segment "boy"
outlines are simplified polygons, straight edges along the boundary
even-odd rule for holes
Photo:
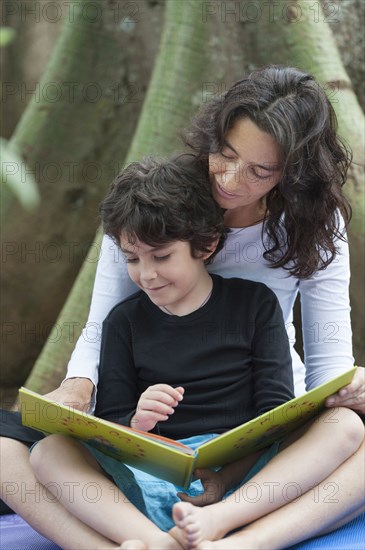
[[[205,265],[223,245],[225,233],[222,211],[212,198],[209,181],[192,155],[183,155],[162,163],[151,159],[129,165],[115,181],[100,209],[105,232],[118,242],[128,267],[129,276],[141,290],[114,307],[103,324],[96,416],[179,440],[192,447],[293,398],[293,389],[290,353],[281,311],[274,294],[264,285],[238,279],[225,280],[207,272]],[[173,485],[126,466],[87,445],[59,435],[52,435],[40,442],[32,452],[31,463],[39,480],[51,491],[65,484],[72,485],[72,498],[65,490],[58,496],[64,507],[83,524],[105,538],[104,548],[114,548],[128,540],[138,538],[149,548],[186,548],[197,545],[205,539],[221,536],[222,529],[214,533],[203,531],[196,510],[190,502],[180,503]],[[218,474],[201,472],[202,478],[216,482],[216,492],[203,494],[214,502],[242,479],[259,456],[262,466],[279,451],[279,442],[272,447],[225,468]],[[355,451],[361,440],[359,427],[354,423],[351,442],[343,435],[344,423],[351,425],[353,412],[347,410],[337,437],[343,440],[340,453],[333,453],[336,466]],[[100,488],[97,500],[86,499],[82,489],[93,484]],[[250,515],[259,517],[281,505],[276,499]],[[314,480],[303,466],[303,475],[298,477],[305,487]],[[235,514],[237,526],[245,523],[247,512]],[[309,437],[308,446],[318,437],[318,430]],[[193,483],[194,491],[201,492],[200,481]],[[285,482],[287,472],[284,467],[279,480]],[[174,503],[176,528],[170,514]],[[317,468],[320,476],[327,472],[326,467]],[[109,485],[111,477],[117,487]]]

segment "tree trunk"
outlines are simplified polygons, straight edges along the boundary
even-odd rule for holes
[[[35,16],[24,17],[24,4],[21,4],[22,0],[3,3],[1,25],[8,26],[15,31],[15,38],[11,44],[1,49],[0,64],[0,70],[2,82],[1,99],[3,114],[1,128],[1,136],[7,139],[11,137],[27,103],[31,100],[32,90],[34,90],[59,34],[61,23],[57,22],[51,25],[43,18],[37,21]]]
[[[64,374],[68,359],[87,316],[98,250],[98,239],[88,253],[97,225],[97,205],[111,180],[122,166],[136,123],[155,57],[165,8],[165,25],[160,50],[136,135],[127,160],[135,160],[146,153],[163,155],[178,147],[179,132],[187,125],[190,113],[202,102],[223,91],[255,66],[273,62],[297,65],[312,72],[325,84],[333,88],[332,97],[338,115],[341,133],[354,147],[356,159],[362,152],[360,141],[353,133],[361,121],[362,113],[346,120],[347,111],[355,110],[351,87],[337,90],[336,82],[350,83],[341,66],[327,23],[331,25],[337,39],[336,26],[342,28],[343,0],[323,1],[326,12],[319,12],[319,2],[300,1],[250,2],[215,2],[167,0],[107,0],[97,0],[103,15],[92,22],[91,3],[82,0],[82,4],[73,10],[74,20],[64,25],[50,65],[28,106],[26,116],[17,129],[14,142],[19,143],[24,159],[35,167],[43,197],[42,210],[37,217],[26,214],[14,205],[3,233],[3,260],[6,271],[3,292],[3,341],[6,345],[2,366],[5,384],[9,386],[22,384],[48,334],[83,261],[84,266],[29,380],[30,386],[44,392],[56,386]],[[356,359],[361,363],[363,324],[363,228],[360,210],[363,186],[360,166],[358,174],[353,173],[346,186],[349,194],[354,193],[354,226],[360,224],[359,238],[351,229],[353,320]],[[52,101],[51,92],[62,90],[63,95],[58,101]],[[95,102],[92,93],[101,89],[101,97]],[[93,166],[101,175],[94,179]],[[70,4],[56,0],[62,7]],[[79,33],[78,41],[70,35]]]
[[[169,1],[166,5],[165,22],[159,52],[136,132],[127,157],[127,162],[138,159],[143,155],[157,153],[161,155],[170,153],[175,150],[179,142],[180,130],[188,119],[194,106],[194,98],[201,85],[199,77],[205,67],[204,50],[204,27],[200,16],[201,2],[193,0],[183,2]],[[58,385],[64,376],[68,360],[87,317],[95,271],[96,264],[86,261],[50,336],[30,375],[25,384],[30,389],[40,392],[46,392]],[[67,330],[63,331],[62,327],[68,327],[71,319],[75,328],[70,339]],[[93,248],[97,250],[100,246],[101,233],[99,230]]]
[[[344,191],[353,206],[353,217],[349,232],[352,274],[350,292],[352,307],[352,321],[354,337],[354,353],[358,364],[364,364],[364,345],[363,336],[365,332],[364,315],[364,250],[363,245],[365,233],[364,228],[365,211],[364,206],[364,152],[364,116],[342,62],[332,33],[328,23],[329,19],[335,25],[335,18],[339,17],[338,12],[331,11],[327,13],[323,12],[318,2],[313,3],[301,0],[278,0],[264,13],[251,36],[252,51],[255,55],[256,64],[275,63],[293,65],[314,75],[326,89],[337,115],[340,135],[350,146],[353,152],[353,162]]]
[[[21,384],[30,371],[64,302],[92,242],[98,225],[97,208],[106,188],[119,170],[129,146],[140,110],[155,53],[160,22],[160,5],[153,9],[145,2],[134,3],[97,0],[91,3],[85,0],[74,3],[60,3],[64,10],[69,9],[57,43],[41,80],[38,84],[16,129],[11,142],[19,151],[28,168],[33,169],[38,181],[42,202],[38,213],[26,213],[14,202],[2,220],[2,247],[3,257],[2,308],[4,352],[2,358],[1,380],[2,386],[9,387]],[[15,167],[24,185],[28,185],[25,165]],[[18,83],[20,96],[25,85],[29,95],[29,84]],[[35,3],[35,8],[42,9],[42,3]]]

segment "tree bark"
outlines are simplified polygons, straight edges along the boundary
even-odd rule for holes
[[[184,2],[170,1],[166,3],[165,21],[158,55],[136,132],[127,157],[127,163],[136,160],[147,154],[168,154],[175,150],[179,142],[180,130],[189,118],[194,106],[194,98],[201,85],[199,75],[203,73],[205,64],[204,53],[205,32],[200,13],[202,1],[189,0]],[[40,392],[46,392],[58,385],[64,376],[67,363],[77,338],[86,321],[89,308],[96,263],[84,262],[81,272],[58,319],[50,337],[25,384],[30,389]],[[68,326],[71,319],[75,329],[70,339],[67,331],[62,331],[62,327]],[[100,246],[101,236],[100,230],[92,247],[97,250]]]
[[[364,221],[365,217],[364,198],[365,187],[364,176],[364,114],[360,106],[340,57],[332,32],[328,24],[329,19],[334,26],[338,12],[323,13],[319,2],[312,3],[305,0],[277,0],[263,15],[251,36],[252,51],[255,55],[255,62],[259,65],[269,63],[293,65],[314,75],[326,89],[337,115],[340,135],[350,146],[353,152],[353,164],[350,170],[344,192],[352,204],[353,216],[350,226],[349,235],[352,274],[350,290],[352,314],[354,352],[357,363],[363,364],[365,359],[363,335],[365,331],[364,310],[365,301],[364,292],[364,250],[363,246],[365,233]]]
[[[2,220],[2,249],[3,253],[2,308],[4,350],[2,358],[1,384],[6,387],[20,385],[29,373],[65,300],[93,240],[98,224],[97,213],[98,205],[108,185],[120,169],[136,125],[158,42],[153,38],[158,35],[160,6],[156,7],[157,13],[144,2],[134,3],[123,1],[84,0],[74,3],[59,3],[66,10],[60,35],[41,80],[37,85],[11,140],[24,160],[24,165],[16,167],[25,187],[28,178],[25,166],[34,170],[41,194],[41,208],[35,213],[26,213],[14,202]],[[157,23],[148,29],[153,17]],[[42,3],[37,2],[34,7],[42,9]]]
[[[23,155],[36,169],[43,200],[39,216],[25,214],[17,207],[13,207],[3,232],[3,258],[5,270],[3,292],[3,341],[6,345],[2,363],[3,383],[9,386],[21,384],[30,370],[84,260],[78,279],[51,333],[29,381],[33,388],[43,392],[57,385],[64,374],[67,361],[87,316],[97,257],[98,241],[88,250],[97,226],[97,206],[108,184],[122,166],[136,123],[155,57],[165,8],[165,26],[160,51],[143,113],[127,160],[135,160],[145,153],[163,155],[178,147],[179,132],[187,125],[190,113],[213,94],[222,92],[255,66],[273,62],[297,65],[312,72],[329,88],[339,119],[341,132],[355,149],[359,143],[356,160],[362,152],[359,138],[352,138],[354,129],[359,133],[362,112],[347,120],[347,105],[353,105],[349,79],[339,68],[338,53],[333,45],[327,50],[328,22],[336,34],[338,15],[342,19],[343,1],[324,2],[326,12],[319,11],[319,2],[299,1],[252,2],[247,0],[220,2],[185,2],[177,0],[98,0],[103,16],[92,23],[92,13],[87,9],[81,22],[83,5],[74,12],[74,21],[65,21],[58,44],[51,56],[52,60],[38,87],[40,100],[32,98],[14,137]],[[351,294],[352,298],[355,353],[358,363],[363,363],[364,303],[363,288],[364,258],[362,253],[364,232],[360,208],[362,200],[362,168],[355,166],[346,187],[355,207],[353,226],[360,224],[359,236],[351,229],[352,273]],[[55,91],[62,89],[66,99],[53,102],[46,96],[53,81]],[[102,91],[100,100],[92,101],[92,86],[87,88],[88,83],[98,83]],[[95,164],[101,169],[102,175],[94,180],[87,171]],[[77,30],[81,30],[78,41],[67,37]],[[38,25],[31,32],[42,32],[44,25]],[[62,167],[60,178],[55,178],[58,167]],[[339,6],[339,11],[333,12],[333,5]],[[338,81],[347,83],[339,89]],[[82,96],[90,92],[90,100]],[[62,6],[70,4],[55,0]]]

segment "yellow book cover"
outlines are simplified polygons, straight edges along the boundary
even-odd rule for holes
[[[323,410],[326,398],[351,382],[356,366],[348,371],[299,397],[293,399],[244,424],[230,430],[206,442],[195,451],[176,441],[116,424],[53,402],[42,396],[25,388],[19,389],[19,401],[23,425],[31,427],[47,434],[60,433],[80,439],[94,446],[104,453],[132,466],[185,488],[190,485],[193,472],[196,468],[206,468],[228,464],[266,446],[279,439],[300,426]]]

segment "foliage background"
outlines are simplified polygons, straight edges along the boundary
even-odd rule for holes
[[[1,50],[2,90],[2,117],[1,136],[9,141],[23,159],[17,167],[7,165],[8,176],[12,168],[25,190],[34,175],[40,194],[40,204],[35,210],[25,210],[6,188],[2,187],[2,249],[1,325],[2,329],[1,396],[4,406],[10,406],[17,389],[29,376],[27,385],[43,392],[59,384],[87,313],[99,246],[93,240],[98,227],[97,207],[110,182],[126,161],[147,153],[165,154],[181,147],[180,134],[199,105],[213,94],[225,90],[246,72],[262,64],[273,62],[296,64],[302,69],[313,71],[328,89],[334,103],[349,119],[343,122],[339,115],[341,129],[355,151],[356,163],[348,187],[355,211],[354,228],[350,236],[352,271],[351,293],[355,356],[358,364],[364,364],[364,243],[363,114],[365,102],[364,22],[365,4],[363,0],[224,1],[180,0],[2,0],[2,24],[15,30],[15,39]],[[82,283],[72,287],[79,272]]]

